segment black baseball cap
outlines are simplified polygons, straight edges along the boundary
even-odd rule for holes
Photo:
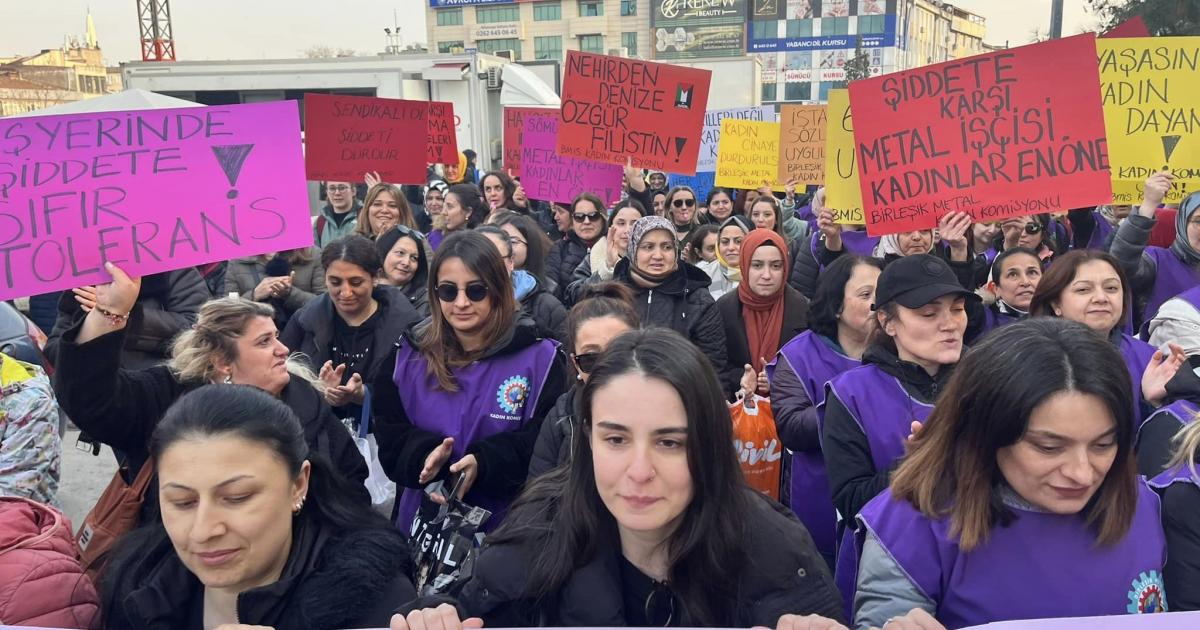
[[[960,295],[965,298],[979,300],[979,296],[963,287],[947,263],[939,257],[926,254],[920,254],[899,258],[888,264],[880,276],[876,288],[874,309],[894,301],[904,307],[913,309],[922,307],[946,295]]]

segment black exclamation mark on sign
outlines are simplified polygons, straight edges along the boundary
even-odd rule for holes
[[[1161,136],[1165,157],[1165,161],[1169,163],[1169,161],[1181,138],[1179,135],[1174,135],[1170,136]],[[1166,171],[1169,170],[1168,165],[1164,165],[1162,170]]]
[[[682,157],[682,153],[687,142],[687,138],[681,137],[676,137],[675,142],[677,157],[676,161],[679,161]]]
[[[254,145],[249,143],[239,145],[223,145],[211,146],[212,150],[230,185],[232,187],[236,187],[238,178],[250,151]],[[238,196],[237,188],[232,188],[227,194],[227,198],[234,199]]]

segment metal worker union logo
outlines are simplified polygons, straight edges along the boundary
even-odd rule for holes
[[[1162,576],[1157,570],[1140,573],[1137,579],[1131,582],[1132,589],[1128,592],[1128,599],[1127,612],[1131,614],[1140,614],[1166,612],[1167,608],[1164,592],[1164,584]]]
[[[529,389],[529,380],[523,376],[512,376],[502,383],[497,393],[497,401],[502,410],[509,414],[519,414],[528,395]]]

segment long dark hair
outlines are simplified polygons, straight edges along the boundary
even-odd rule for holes
[[[479,187],[481,191],[485,188],[487,178],[492,177],[497,178],[501,184],[503,189],[503,202],[497,207],[512,210],[517,210],[513,198],[517,184],[513,178],[503,171],[494,170],[486,173],[479,180]]]
[[[452,392],[458,389],[456,381],[451,373],[451,368],[464,366],[479,358],[501,339],[515,323],[517,307],[512,281],[498,249],[487,237],[474,231],[457,231],[446,237],[437,250],[430,266],[428,282],[428,297],[431,308],[431,316],[428,324],[420,334],[419,348],[428,365],[428,372],[435,377],[443,390]],[[485,328],[483,349],[468,353],[462,347],[455,332],[442,313],[436,292],[441,268],[451,258],[457,258],[486,285],[492,311]]]
[[[485,221],[489,212],[487,205],[481,195],[479,187],[473,184],[461,183],[450,187],[445,195],[454,195],[468,215],[466,224],[464,229],[472,229]]]
[[[909,453],[893,477],[891,488],[896,497],[908,501],[929,518],[950,517],[951,533],[966,552],[986,542],[993,527],[1010,523],[1016,516],[1003,503],[997,490],[1004,479],[995,457],[999,450],[1017,443],[1026,432],[1034,409],[1058,393],[1074,391],[1101,399],[1115,420],[1117,454],[1102,484],[1081,513],[1102,544],[1114,544],[1124,537],[1132,523],[1137,501],[1137,471],[1132,447],[1134,438],[1133,395],[1130,380],[1119,351],[1082,324],[1054,318],[1032,318],[1000,328],[965,355],[920,433],[910,442]]]
[[[234,436],[266,447],[283,462],[292,478],[298,476],[305,460],[310,463],[310,477],[305,503],[293,522],[294,527],[316,526],[334,533],[374,529],[379,538],[394,537],[402,549],[408,546],[402,535],[382,516],[372,510],[363,488],[342,475],[325,455],[310,449],[300,422],[288,404],[253,386],[212,384],[200,387],[184,395],[173,403],[156,426],[149,443],[149,455],[157,461],[172,446],[190,439]],[[133,570],[146,560],[147,551],[169,547],[167,533],[160,519],[124,536],[114,548],[103,586],[103,611],[120,605]],[[408,575],[413,574],[409,555],[405,553],[398,568]]]
[[[523,269],[534,276],[544,285],[546,281],[546,261],[551,245],[548,237],[538,226],[534,220],[517,212],[505,211],[494,216],[491,220],[493,224],[497,226],[512,225],[523,237],[526,241],[526,260]]]
[[[663,327],[628,332],[615,339],[597,364],[581,394],[577,411],[582,435],[589,435],[593,420],[591,412],[596,393],[621,375],[634,374],[667,382],[679,395],[688,418],[687,457],[694,493],[678,528],[668,541],[668,582],[682,609],[681,625],[696,627],[720,627],[732,623],[737,582],[750,561],[743,551],[743,537],[753,534],[747,511],[753,491],[747,488],[732,446],[733,435],[728,410],[716,373],[702,353],[678,333]],[[590,439],[573,440],[571,466],[560,467],[532,482],[510,511],[510,516],[486,544],[495,545],[508,543],[536,545],[538,552],[530,569],[526,597],[553,596],[576,569],[620,544],[617,523],[600,498],[596,487]]]
[[[856,267],[863,264],[883,271],[883,262],[876,258],[846,253],[841,256],[821,273],[815,295],[809,311],[809,328],[815,333],[837,341],[838,335],[838,319],[843,307],[845,291],[845,286],[849,281]]]
[[[1132,297],[1128,279],[1122,266],[1116,258],[1105,252],[1085,249],[1071,251],[1058,258],[1047,268],[1038,284],[1030,304],[1030,314],[1034,316],[1043,316],[1056,317],[1052,304],[1059,300],[1062,294],[1070,286],[1082,265],[1090,262],[1099,261],[1109,264],[1114,270],[1121,282],[1123,299],[1122,309],[1118,323],[1126,321],[1131,307]]]

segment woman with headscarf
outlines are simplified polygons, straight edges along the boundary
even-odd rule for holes
[[[755,229],[749,219],[741,215],[735,215],[728,218],[721,226],[717,234],[717,258],[712,261],[701,262],[697,266],[712,279],[708,290],[715,300],[736,289],[741,281],[740,258],[741,248],[746,235]]]
[[[1151,176],[1145,183],[1145,197],[1140,207],[1123,222],[1118,229],[1110,251],[1119,262],[1129,279],[1134,298],[1134,305],[1141,307],[1133,321],[1138,326],[1153,319],[1159,309],[1167,300],[1200,283],[1200,215],[1196,214],[1200,206],[1200,193],[1192,193],[1183,200],[1176,215],[1176,239],[1169,249],[1146,246],[1156,222],[1155,213],[1175,179],[1169,173],[1163,172]]]
[[[740,273],[743,280],[735,290],[731,290],[719,299],[717,304],[725,329],[728,364],[725,383],[739,383],[745,395],[769,396],[770,390],[765,365],[774,358],[779,349],[807,328],[808,299],[786,284],[788,249],[783,237],[772,230],[760,228],[752,231],[743,240],[739,254]]]
[[[443,165],[443,177],[446,182],[451,185],[462,183],[474,183],[467,180],[468,172],[468,161],[466,155],[459,151],[457,164],[447,164]]]

